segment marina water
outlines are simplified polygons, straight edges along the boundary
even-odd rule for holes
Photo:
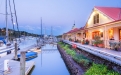
[[[40,50],[42,50],[39,54],[38,52],[38,57],[34,59],[33,59],[29,61],[34,61],[35,62],[35,66],[31,72],[30,75],[70,75],[70,74],[62,58],[61,57],[61,56],[58,50],[56,45],[51,45],[47,44]]]

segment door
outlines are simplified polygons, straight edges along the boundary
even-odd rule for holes
[[[121,28],[119,31],[119,40],[121,40]]]

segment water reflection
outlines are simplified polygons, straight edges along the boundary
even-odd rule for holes
[[[31,61],[35,61],[35,66],[31,74],[29,75],[70,75],[68,71],[62,58],[61,57],[60,53],[58,52],[60,51],[58,51],[56,46],[48,45],[47,45],[43,47],[41,52],[39,53],[37,58],[36,58]]]

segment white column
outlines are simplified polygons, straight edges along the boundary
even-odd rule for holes
[[[107,33],[107,29],[105,25],[104,32],[104,44],[106,49],[107,47],[107,41],[108,43],[107,36],[108,38],[107,34],[108,35]]]

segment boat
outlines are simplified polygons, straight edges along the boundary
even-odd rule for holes
[[[15,50],[14,43],[11,43],[11,42],[10,43],[8,38],[9,38],[9,36],[8,37],[9,33],[8,33],[8,24],[7,21],[8,21],[8,16],[9,15],[7,11],[7,7],[8,5],[7,4],[8,4],[7,0],[5,0],[5,3],[6,3],[6,8],[5,9],[6,12],[5,12],[5,23],[6,23],[6,36],[0,36],[0,57],[3,57],[5,55],[9,54],[15,51],[14,50]],[[10,11],[12,12],[10,14],[11,15],[11,20],[13,20],[12,16],[13,16],[13,12],[11,11],[11,7],[10,7]],[[15,11],[15,3],[13,2],[14,3],[14,11]],[[15,17],[16,16],[16,12],[14,12]],[[17,26],[18,26],[18,23],[16,19]],[[13,23],[13,28],[15,23],[13,23],[13,21],[12,22]],[[11,3],[9,2],[9,4]],[[17,18],[17,17],[16,17]],[[18,43],[17,44],[18,44]],[[19,46],[19,45],[18,45]],[[20,48],[19,49],[20,49]]]
[[[25,58],[26,60],[30,60],[37,57],[38,56],[37,52],[29,51],[27,51],[25,55],[26,57]],[[18,60],[20,60],[21,56],[20,54],[16,55],[18,56]]]
[[[0,57],[2,57],[9,54],[14,52],[14,48],[15,49],[13,44],[6,44],[6,42],[4,38],[0,37]]]
[[[39,53],[41,52],[41,48],[39,47],[35,48],[29,50],[31,51]]]

